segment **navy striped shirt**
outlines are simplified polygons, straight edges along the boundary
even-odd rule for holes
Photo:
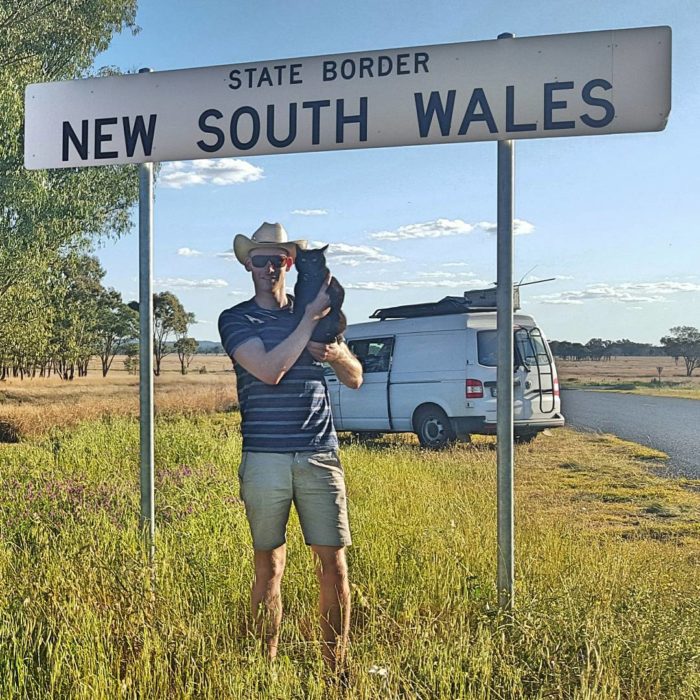
[[[234,362],[237,381],[238,398],[242,419],[243,451],[262,452],[331,451],[339,448],[333,423],[328,393],[323,374],[323,366],[305,350],[276,386],[266,384],[243,368],[239,363]],[[288,294],[289,304],[280,310],[263,309],[252,299],[221,312],[218,323],[222,346],[232,359],[237,348],[252,338],[259,338],[268,352],[287,338],[296,327],[296,319],[293,313],[293,297]]]

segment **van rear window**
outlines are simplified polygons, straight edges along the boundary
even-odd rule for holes
[[[477,334],[478,361],[481,365],[497,367],[497,330],[478,331]]]

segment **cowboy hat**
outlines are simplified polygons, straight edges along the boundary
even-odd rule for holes
[[[251,250],[259,248],[280,248],[286,251],[290,257],[296,258],[297,248],[305,249],[308,245],[306,240],[288,241],[287,232],[281,224],[264,222],[249,238],[241,234],[236,235],[233,242],[233,249],[236,257],[240,263],[244,264]]]

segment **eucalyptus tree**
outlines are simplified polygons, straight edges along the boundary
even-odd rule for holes
[[[0,176],[0,300],[12,288],[26,280],[40,280],[66,245],[86,244],[96,238],[121,235],[131,227],[130,209],[138,196],[138,178],[134,167],[121,167],[28,171],[23,166],[24,89],[28,83],[76,79],[95,74],[93,63],[96,56],[107,48],[114,34],[127,30],[135,31],[136,0],[0,0]],[[4,333],[0,318],[0,334]]]

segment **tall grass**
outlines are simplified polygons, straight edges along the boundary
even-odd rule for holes
[[[355,545],[349,550],[353,605],[349,688],[344,694],[324,675],[317,630],[315,574],[294,516],[290,525],[288,564],[283,586],[285,610],[280,660],[271,668],[261,658],[249,625],[247,607],[252,571],[249,535],[235,475],[241,450],[236,414],[201,417],[160,417],[157,426],[157,560],[153,590],[138,533],[138,426],[133,420],[110,418],[33,442],[0,446],[0,695],[6,698],[440,698],[700,698],[700,497],[697,483],[668,481],[640,462],[656,455],[619,441],[561,431],[517,449],[517,610],[512,616],[497,612],[495,587],[495,454],[492,440],[460,446],[441,454],[423,452],[411,439],[394,438],[368,445],[347,442],[343,448]]]

